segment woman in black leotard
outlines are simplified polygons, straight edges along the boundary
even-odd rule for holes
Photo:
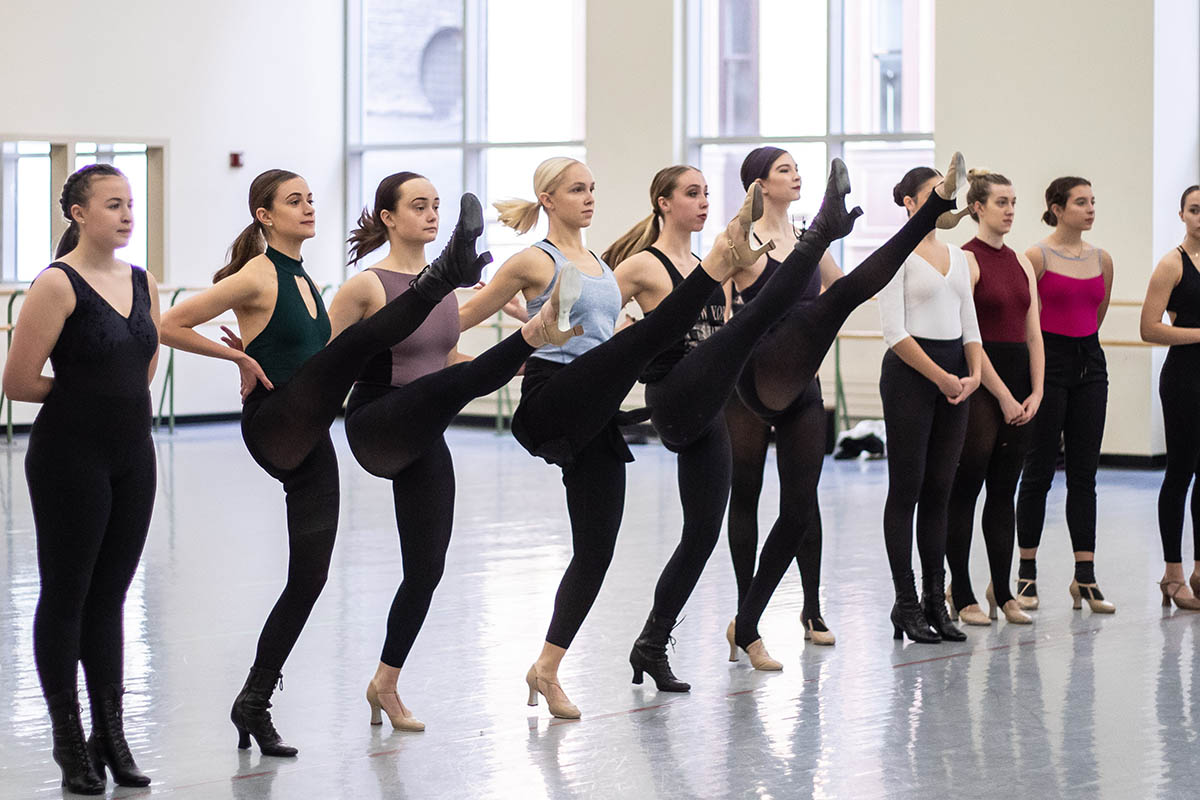
[[[509,259],[482,290],[459,310],[463,331],[496,313],[520,291],[531,311],[541,307],[568,261],[578,266],[580,295],[570,321],[583,326],[583,334],[563,346],[542,348],[528,360],[519,404],[513,417],[512,433],[527,450],[563,468],[574,554],[556,594],[554,614],[540,656],[525,676],[531,705],[541,693],[555,717],[578,718],[580,710],[570,703],[557,680],[558,667],[598,593],[611,558],[623,510],[625,462],[633,460],[613,419],[637,377],[654,356],[688,333],[708,299],[735,263],[758,257],[746,243],[751,219],[758,215],[752,194],[709,256],[646,319],[613,336],[613,325],[625,301],[607,265],[583,247],[581,230],[590,224],[594,206],[594,182],[588,167],[572,158],[554,158],[541,163],[533,176],[537,200],[497,203],[503,222],[523,233],[532,228],[543,208],[549,217],[549,237]]]
[[[133,228],[131,188],[121,172],[108,164],[86,166],[67,179],[59,202],[70,224],[56,251],[56,261],[33,281],[22,307],[4,370],[4,390],[10,400],[43,403],[31,430],[25,464],[36,530],[40,591],[34,623],[34,656],[53,725],[53,757],[62,769],[62,785],[76,794],[103,794],[105,765],[121,786],[147,786],[151,780],[137,768],[124,737],[122,717],[123,671],[123,605],[145,543],[155,495],[156,469],[150,426],[149,382],[157,363],[158,294],[154,279],[144,270],[116,259],[115,251],[127,245]],[[81,725],[76,676],[79,663],[83,664],[94,732],[85,744]],[[54,378],[40,374],[48,358],[53,366]]]
[[[786,313],[807,286],[829,242],[850,232],[859,210],[847,214],[843,198],[850,188],[844,164],[835,158],[823,204],[811,231],[793,247],[787,266],[769,281],[756,302],[728,324],[723,326],[724,292],[715,286],[693,329],[673,346],[659,354],[643,372],[651,419],[664,445],[678,454],[679,486],[685,519],[681,539],[657,582],[652,610],[630,656],[635,682],[641,682],[643,671],[651,674],[660,690],[687,691],[690,686],[674,677],[665,654],[670,630],[695,586],[718,538],[730,483],[728,436],[722,413],[742,367],[760,338]],[[703,226],[706,186],[702,175],[692,167],[676,166],[659,171],[651,185],[652,214],[624,235],[605,255],[620,263],[616,273],[622,296],[633,296],[646,314],[653,316],[664,298],[695,269],[699,260],[687,249],[691,234]]]
[[[802,393],[783,411],[772,411],[756,400],[753,376],[789,366],[769,358],[779,334],[772,333],[760,346],[764,356],[755,356],[738,394],[730,398],[725,411],[732,444],[732,483],[728,520],[728,539],[737,585],[739,607],[746,598],[754,572],[758,538],[758,509],[771,430],[775,430],[777,468],[780,478],[780,523],[794,527],[804,525],[796,558],[803,586],[804,606],[800,617],[807,638],[820,645],[834,645],[835,638],[822,617],[819,597],[822,531],[816,491],[825,452],[826,417],[819,378],[815,376]],[[789,206],[800,197],[801,178],[790,152],[768,146],[755,149],[742,161],[741,176],[745,188],[757,180],[763,186],[764,216],[758,228],[762,237],[787,242],[798,237],[788,215]],[[780,264],[769,255],[736,274],[729,284],[731,314],[753,299]],[[810,303],[844,274],[827,251],[799,303]],[[738,397],[744,392],[755,406],[753,411]]]
[[[405,576],[395,594],[387,621],[387,631],[380,662],[367,690],[374,725],[382,722],[380,712],[386,712],[394,729],[422,731],[425,724],[414,718],[397,695],[398,677],[428,611],[432,597],[442,575],[453,522],[455,476],[443,432],[465,404],[508,383],[535,348],[549,342],[564,343],[574,332],[557,330],[558,293],[522,329],[474,359],[460,355],[456,345],[459,335],[458,303],[453,293],[446,295],[419,328],[403,342],[375,355],[362,371],[348,399],[345,429],[353,454],[367,471],[391,481]],[[401,293],[425,263],[424,247],[437,237],[439,197],[428,179],[408,171],[385,177],[377,189],[373,210],[365,210],[350,237],[352,265],[385,244],[390,247],[386,258],[342,284],[328,311],[334,335],[379,310]]]
[[[1171,346],[1161,371],[1159,392],[1162,404],[1167,453],[1167,465],[1158,500],[1158,515],[1165,565],[1160,587],[1164,606],[1173,602],[1181,609],[1200,610],[1200,532],[1200,496],[1193,490],[1191,505],[1193,525],[1193,571],[1185,582],[1182,563],[1182,532],[1187,492],[1194,475],[1200,474],[1200,436],[1196,418],[1200,407],[1200,271],[1200,185],[1185,189],[1180,202],[1180,217],[1187,229],[1181,245],[1162,258],[1151,277],[1141,315],[1141,337],[1149,343]],[[1170,313],[1171,325],[1162,321],[1164,312]]]
[[[475,253],[475,240],[483,230],[481,208],[473,195],[464,195],[459,222],[443,253],[412,281],[411,288],[361,322],[351,325],[330,342],[330,324],[319,294],[300,261],[301,244],[316,233],[312,197],[304,178],[284,170],[271,170],[254,178],[248,202],[253,219],[231,248],[231,261],[213,277],[215,286],[185,300],[163,315],[162,340],[171,347],[236,362],[241,374],[243,402],[242,434],[250,454],[263,469],[282,483],[286,495],[289,554],[288,582],[262,629],[253,668],[230,713],[243,749],[253,735],[264,755],[293,756],[298,751],[282,742],[271,721],[269,700],[282,668],[325,583],[336,531],[339,499],[337,462],[328,430],[354,381],[374,355],[410,335],[454,287],[474,285],[490,255]],[[231,336],[226,347],[192,330],[229,310],[237,317],[241,339]]]

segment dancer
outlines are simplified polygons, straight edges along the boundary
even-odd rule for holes
[[[557,329],[559,313],[569,317],[571,298],[563,286],[579,282],[564,278],[543,308],[521,330],[472,360],[458,354],[459,323],[457,299],[448,293],[410,337],[375,356],[367,363],[349,395],[345,427],[350,447],[359,463],[371,474],[391,480],[405,576],[392,601],[380,663],[366,690],[374,724],[380,724],[382,710],[396,730],[421,731],[425,727],[402,703],[397,692],[398,677],[428,611],[433,594],[442,575],[453,522],[456,477],[443,432],[466,404],[505,385],[539,345],[565,343],[576,331]],[[438,236],[439,198],[431,182],[416,173],[402,172],[386,177],[377,188],[373,210],[364,210],[350,239],[352,265],[387,243],[387,257],[345,282],[332,300],[329,312],[334,337],[354,323],[367,319],[401,294],[426,263],[424,248]]]
[[[791,404],[779,411],[765,407],[756,397],[754,375],[791,369],[788,348],[796,344],[772,332],[759,345],[735,393],[727,404],[725,414],[732,447],[732,488],[729,501],[728,540],[736,581],[739,607],[746,599],[754,573],[758,541],[758,509],[771,430],[775,431],[777,468],[780,478],[780,518],[789,518],[780,525],[801,526],[808,519],[795,556],[803,585],[804,605],[800,618],[807,639],[819,645],[834,645],[836,638],[823,619],[819,598],[822,531],[816,490],[824,458],[827,418],[817,375]],[[762,236],[782,242],[794,241],[798,235],[788,216],[788,207],[800,197],[801,179],[790,152],[766,145],[750,152],[741,165],[741,180],[746,189],[756,180],[763,186],[764,218],[758,228]],[[736,272],[730,284],[730,311],[735,314],[754,297],[780,264],[768,254],[749,268]],[[819,268],[797,304],[809,304],[844,275],[828,251],[821,257]],[[738,395],[746,393],[757,410],[752,412]],[[794,324],[789,327],[805,340],[809,335]]]
[[[792,264],[766,285],[758,299],[727,325],[721,325],[725,302],[723,290],[716,285],[688,335],[658,355],[642,373],[652,421],[663,443],[678,455],[679,490],[685,518],[681,539],[656,585],[653,609],[629,656],[636,684],[648,672],[662,691],[688,691],[691,686],[673,676],[665,651],[675,620],[695,586],[717,540],[729,490],[729,439],[721,412],[732,391],[741,368],[761,337],[786,313],[807,286],[829,242],[848,233],[861,210],[845,213],[843,197],[850,190],[845,165],[835,158],[822,208],[810,232],[792,248]],[[656,313],[662,301],[696,269],[700,260],[689,252],[690,235],[703,227],[707,206],[707,187],[701,174],[695,168],[679,165],[660,170],[651,184],[652,213],[615,243],[605,254],[604,260],[619,264],[615,274],[623,297],[633,297],[648,316]]]
[[[965,168],[961,154],[955,152],[944,181],[938,181],[939,172],[928,170],[930,180],[921,181],[920,203],[909,197],[909,219],[899,232],[855,269],[833,282],[827,291],[795,308],[759,347],[739,379],[738,392],[741,401],[759,416],[767,417],[788,409],[810,391],[817,369],[851,310],[900,280],[915,248],[929,245],[935,226],[952,227],[962,213],[953,212],[955,196],[965,184]],[[810,464],[798,464],[781,460],[781,483],[792,486],[785,496],[796,504],[781,508],[781,513],[764,543],[758,568],[739,607],[733,630],[726,633],[731,642],[731,659],[736,656],[735,644],[743,648],[758,637],[757,626],[769,600],[816,520],[815,492],[819,471]],[[751,662],[757,669],[780,669],[778,661],[756,662]],[[800,467],[804,472],[793,473],[791,468]],[[808,629],[811,637],[817,626]]]
[[[960,617],[967,625],[987,625],[997,618],[998,606],[1009,623],[1028,624],[1033,620],[1018,606],[1008,585],[1015,539],[1015,495],[1029,441],[1030,421],[1035,417],[1043,394],[1044,358],[1038,310],[1031,300],[1037,293],[1032,264],[1002,243],[1015,215],[1016,195],[1009,179],[995,172],[970,170],[967,209],[978,225],[978,235],[962,247],[977,260],[978,270],[972,273],[974,302],[984,349],[982,384],[987,391],[975,393],[969,405],[967,433],[949,500],[946,554],[952,579],[947,595],[952,621]],[[986,480],[987,490],[981,524],[992,579],[985,594],[990,610],[984,615],[970,586],[969,560],[976,501]]]
[[[1141,337],[1145,342],[1170,346],[1160,374],[1159,393],[1162,404],[1167,453],[1166,469],[1158,500],[1158,515],[1165,565],[1160,586],[1164,607],[1173,602],[1180,609],[1200,610],[1200,545],[1200,514],[1200,497],[1193,491],[1191,506],[1193,523],[1194,563],[1190,579],[1185,581],[1182,564],[1182,533],[1187,492],[1194,475],[1200,473],[1200,437],[1196,430],[1197,412],[1200,408],[1200,275],[1196,272],[1200,259],[1200,184],[1185,189],[1180,201],[1180,218],[1185,224],[1185,237],[1181,244],[1161,259],[1151,277],[1141,315]],[[1163,311],[1171,314],[1171,324],[1162,323]]]
[[[581,715],[558,684],[557,669],[598,592],[611,558],[623,510],[625,463],[633,459],[618,430],[615,417],[623,399],[654,356],[687,334],[710,298],[734,266],[756,259],[767,247],[751,250],[747,237],[752,220],[761,216],[761,193],[752,192],[713,250],[645,319],[613,336],[614,322],[625,301],[609,267],[582,246],[582,229],[590,225],[594,207],[594,181],[585,164],[569,158],[552,158],[539,165],[533,178],[537,201],[512,200],[496,204],[502,221],[522,233],[532,228],[543,208],[549,219],[549,236],[502,264],[490,283],[459,310],[464,331],[495,313],[520,291],[531,314],[538,312],[568,260],[578,266],[583,287],[570,321],[583,326],[584,333],[562,346],[541,347],[527,362],[521,398],[512,423],[514,437],[530,452],[562,467],[575,551],[556,595],[555,610],[541,654],[525,676],[531,705],[541,693],[555,717],[577,718]],[[791,266],[801,267],[799,255]]]
[[[295,756],[298,750],[284,743],[271,721],[269,700],[284,665],[325,583],[336,531],[339,499],[337,464],[329,430],[352,384],[373,356],[409,336],[456,286],[474,286],[491,255],[476,255],[475,241],[483,229],[481,207],[473,195],[463,195],[458,225],[441,255],[412,280],[410,289],[330,341],[331,326],[320,296],[299,259],[302,243],[316,234],[311,191],[302,177],[285,170],[269,170],[253,179],[248,199],[252,220],[232,245],[229,263],[214,275],[214,286],[178,304],[163,315],[162,341],[179,349],[235,362],[240,370],[243,402],[242,435],[250,454],[265,471],[283,484],[287,502],[289,561],[287,584],[262,629],[253,666],[230,714],[239,735],[239,748],[248,748],[253,735],[264,755]],[[193,329],[233,309],[245,349],[213,342]]]
[[[978,269],[974,256],[937,240],[936,231],[931,229],[879,296],[882,335],[889,348],[882,362],[880,386],[887,436],[889,485],[884,513],[884,536],[897,599],[891,613],[895,639],[906,635],[915,642],[962,641],[967,637],[950,622],[945,603],[944,577],[947,501],[966,430],[968,399],[981,382],[982,348],[971,291],[971,273]],[[925,204],[942,176],[929,166],[911,169],[893,189],[894,201],[912,215]],[[919,505],[917,540],[922,568],[923,598],[918,606],[912,570],[913,515]]]
[[[123,607],[146,540],[155,495],[156,463],[150,432],[151,405],[148,387],[157,363],[159,306],[156,282],[145,270],[116,259],[115,251],[128,245],[134,224],[131,189],[123,173],[110,165],[97,163],[74,172],[65,182],[59,204],[70,223],[56,249],[54,262],[33,281],[22,306],[4,371],[4,391],[9,399],[43,404],[32,426],[25,463],[36,533],[40,588],[33,629],[35,662],[53,725],[53,758],[62,770],[62,786],[78,794],[104,794],[106,766],[120,786],[147,786],[151,779],[139,770],[126,742],[123,726]],[[91,710],[92,732],[85,744],[78,701],[77,668],[82,662]],[[55,377],[41,375],[48,358]]]
[[[1090,182],[1080,177],[1061,177],[1051,182],[1045,193],[1046,209],[1041,219],[1055,231],[1025,252],[1037,275],[1045,356],[1045,382],[1043,402],[1033,424],[1032,441],[1024,465],[1017,501],[1017,526],[1020,557],[1016,596],[1023,609],[1038,608],[1036,556],[1044,525],[1046,497],[1052,483],[1061,440],[1065,449],[1067,490],[1066,517],[1075,558],[1075,574],[1069,588],[1075,610],[1086,600],[1093,613],[1113,613],[1116,607],[1103,597],[1095,578],[1096,501],[1095,482],[1105,421],[1108,382],[1105,357],[1098,338],[1098,329],[1105,316],[1111,294],[1113,263],[1107,252],[1084,241],[1081,235],[1092,228],[1095,216],[1095,199]]]

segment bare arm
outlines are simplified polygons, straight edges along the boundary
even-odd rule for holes
[[[348,327],[360,321],[368,316],[373,303],[385,298],[379,279],[364,270],[348,280],[338,289],[327,311],[331,326],[331,339],[335,338]]]
[[[1113,262],[1111,257],[1106,251],[1101,250],[1101,273],[1104,279],[1105,289],[1104,297],[1097,311],[1097,326],[1099,327],[1103,323],[1110,303],[1113,279]]]
[[[459,307],[460,330],[465,331],[481,323],[502,309],[512,299],[520,292],[539,294],[545,289],[553,278],[553,265],[539,249],[527,248],[512,257],[502,264],[490,281]]]
[[[160,310],[160,298],[157,284],[153,276],[147,269],[146,273],[150,302],[150,311],[153,322],[157,331],[160,327],[161,323]],[[151,382],[155,374],[159,357],[159,348],[156,347],[155,352],[150,362],[148,369],[147,384]]]
[[[671,290],[670,280],[658,260],[648,253],[644,251],[627,258],[613,270],[622,298],[622,307],[632,299],[637,302],[643,313],[647,313],[654,309]]]
[[[1200,343],[1200,329],[1180,328],[1164,323],[1162,319],[1172,291],[1182,278],[1183,264],[1178,252],[1173,250],[1160,261],[1152,274],[1142,308],[1140,322],[1140,337],[1148,343],[1164,345],[1179,345]]]
[[[822,290],[828,289],[834,282],[844,276],[843,272],[828,250],[822,256],[817,267],[820,271],[821,277]]]
[[[1028,258],[1017,256],[1027,274],[1031,301],[1026,317],[1026,341],[1029,355],[1031,386],[1031,394],[1021,403],[1024,410],[1022,420],[1017,424],[1024,424],[1032,420],[1036,415],[1044,394],[1045,354],[1041,329],[1036,277],[1034,269]]]
[[[69,278],[61,269],[51,268],[42,272],[29,288],[19,314],[3,375],[4,392],[11,400],[41,403],[53,388],[53,379],[40,374],[62,331],[63,325],[75,308],[75,296]]]

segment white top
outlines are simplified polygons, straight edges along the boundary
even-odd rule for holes
[[[891,347],[908,337],[948,340],[962,337],[964,344],[981,341],[971,286],[970,271],[964,250],[947,244],[951,264],[945,277],[930,263],[915,253],[906,259],[893,278],[878,295],[882,331],[886,344]]]

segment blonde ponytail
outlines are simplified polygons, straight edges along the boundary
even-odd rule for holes
[[[499,221],[504,225],[514,229],[521,234],[526,233],[536,225],[541,207],[540,203],[516,198],[494,202],[493,205],[499,213]]]

